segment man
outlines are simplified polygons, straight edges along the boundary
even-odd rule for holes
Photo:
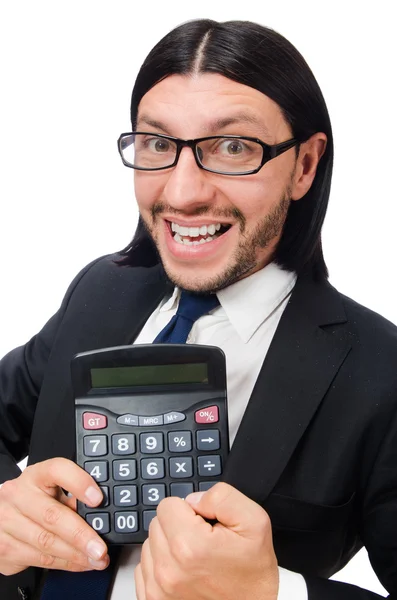
[[[58,312],[32,340],[3,358],[0,373],[1,480],[6,482],[0,491],[0,562],[2,598],[30,598],[33,586],[26,567],[48,567],[47,579],[36,569],[44,595],[53,570],[104,572],[110,561],[101,538],[73,511],[76,498],[95,507],[103,498],[94,480],[73,463],[73,397],[70,385],[70,358],[77,352],[132,343],[150,343],[176,313],[183,289],[200,296],[216,295],[220,304],[194,324],[187,342],[216,345],[226,351],[231,447],[222,482],[204,494],[162,500],[143,548],[123,551],[110,597],[144,600],[294,599],[373,599],[379,596],[354,586],[328,581],[365,544],[375,570],[392,597],[397,591],[397,443],[395,366],[397,357],[397,331],[392,324],[340,294],[328,283],[320,236],[329,194],[333,154],[331,125],[321,91],[301,55],[279,34],[253,23],[198,20],[180,26],[160,41],[144,62],[133,90],[131,112],[133,132],[122,134],[118,143],[124,164],[135,169],[135,191],[141,217],[133,243],[120,254],[100,258],[84,268],[71,285]],[[30,466],[21,475],[14,463],[28,453]],[[136,593],[131,582],[135,564]]]

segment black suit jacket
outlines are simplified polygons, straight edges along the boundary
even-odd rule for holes
[[[327,581],[330,576],[343,567],[363,545],[367,548],[372,564],[382,583],[394,598],[397,590],[397,328],[388,321],[340,294],[328,283],[316,283],[308,276],[301,276],[297,282],[267,354],[226,464],[224,479],[263,506],[271,517],[276,552],[280,566],[304,574],[308,587],[310,600],[359,600],[380,598],[374,594],[351,585]],[[18,476],[19,472],[15,464],[29,452],[29,464],[58,456],[72,458],[74,454],[74,420],[70,373],[70,359],[76,352],[131,343],[162,298],[168,285],[160,267],[146,268],[119,267],[113,263],[118,255],[101,258],[87,266],[73,281],[59,310],[38,334],[25,345],[9,353],[0,364],[0,482]],[[33,578],[38,570],[30,569],[14,577],[0,577],[0,597],[9,600],[18,599],[17,587],[34,589]],[[242,310],[250,310],[248,297]]]

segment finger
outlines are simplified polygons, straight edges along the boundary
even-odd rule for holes
[[[173,545],[174,541],[181,538],[187,539],[187,537],[201,539],[203,536],[212,534],[212,526],[196,513],[190,505],[180,498],[176,497],[170,497],[162,500],[157,508],[157,518],[159,523],[170,546]],[[151,523],[151,529],[156,530],[156,518]],[[151,536],[149,532],[149,538],[151,541]]]
[[[3,555],[7,558],[7,562],[2,561],[2,571],[4,575],[11,575],[19,572],[29,566],[51,569],[65,570],[77,572],[92,570],[92,567],[85,567],[80,564],[74,563],[54,556],[49,554],[42,553],[31,546],[12,537],[5,533],[2,534],[1,544],[5,551]]]
[[[146,600],[145,588],[144,581],[142,573],[141,563],[139,563],[135,569],[134,575],[135,583],[135,588],[136,596],[137,600]]]
[[[228,528],[243,535],[252,533],[255,522],[262,521],[268,519],[267,514],[261,506],[253,501],[233,487],[225,483],[218,483],[206,492],[202,493],[192,494],[186,497],[185,501],[191,506],[198,515],[208,519],[214,519]]]
[[[140,562],[143,581],[144,581],[145,587],[150,585],[151,581],[154,581],[153,561],[152,559],[149,540],[147,539],[144,543],[142,547],[141,558],[141,562]]]
[[[14,505],[19,511],[22,514],[45,530],[56,535],[70,546],[70,551],[78,550],[96,561],[104,559],[107,553],[107,548],[104,542],[94,530],[77,514],[67,506],[33,487],[29,491],[29,502],[20,494],[16,494],[17,497],[13,499]]]
[[[84,568],[106,568],[108,560],[97,561],[90,559],[87,554],[75,549],[55,534],[49,531],[23,515],[15,511],[4,523],[4,527],[3,531],[12,538],[29,546],[38,554],[46,554],[63,560],[67,563],[73,563]]]
[[[29,481],[50,495],[55,496],[58,492],[59,487],[65,489],[78,499],[83,502],[92,506],[96,506],[100,504],[103,499],[103,495],[99,487],[93,478],[83,469],[70,460],[58,457],[27,467],[24,472],[29,477]]]

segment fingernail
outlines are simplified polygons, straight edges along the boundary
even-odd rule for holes
[[[85,493],[85,497],[88,501],[89,504],[97,505],[101,502],[103,498],[102,494],[99,490],[92,486],[88,487]]]
[[[198,504],[201,500],[205,492],[197,492],[195,493],[190,494],[184,499],[190,504]]]
[[[95,560],[99,560],[102,556],[104,553],[106,549],[106,547],[99,542],[94,540],[90,540],[87,545],[86,549],[89,556],[90,557]]]
[[[107,561],[101,560],[103,561],[97,561],[90,558],[89,557],[88,561],[91,566],[96,569],[101,569],[106,568],[107,564]]]

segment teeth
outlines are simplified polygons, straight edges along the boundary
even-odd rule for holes
[[[216,224],[204,225],[200,227],[191,227],[181,226],[171,221],[171,228],[172,232],[177,233],[182,237],[190,237],[192,238],[202,236],[213,235],[222,228],[220,223]]]

